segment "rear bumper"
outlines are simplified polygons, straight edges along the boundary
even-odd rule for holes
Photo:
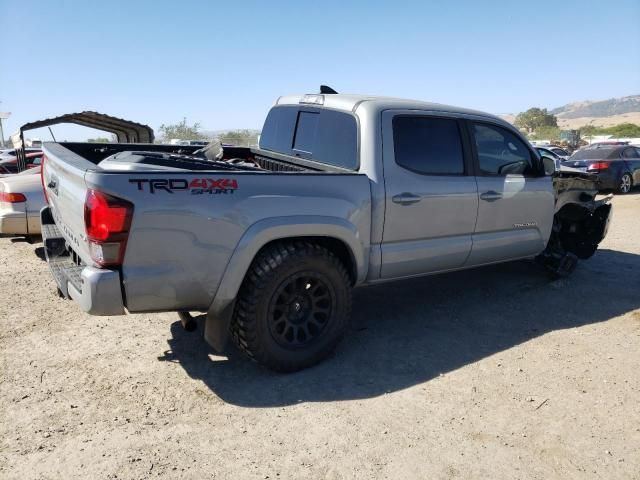
[[[619,187],[620,180],[614,172],[608,171],[604,171],[596,174],[598,182],[598,186],[599,190],[614,190]]]
[[[54,278],[62,294],[78,303],[82,310],[92,315],[104,316],[125,314],[121,285],[120,272],[108,269],[100,269],[92,266],[80,265],[73,261],[73,256],[64,238],[59,231],[53,220],[49,207],[44,207],[40,213],[45,256]]]
[[[24,235],[28,234],[27,219],[24,212],[3,212],[0,216],[0,233],[5,234],[11,234]]]

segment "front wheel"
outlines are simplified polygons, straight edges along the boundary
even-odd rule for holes
[[[630,173],[626,173],[622,175],[619,185],[617,189],[618,193],[623,194],[629,193],[631,191],[632,185],[632,179]]]
[[[328,250],[316,244],[304,242],[286,242],[270,246],[258,254],[248,271],[237,298],[231,329],[234,340],[239,349],[255,361],[271,369],[282,372],[292,372],[309,367],[319,362],[329,355],[344,335],[351,309],[351,284],[346,269],[340,260]]]

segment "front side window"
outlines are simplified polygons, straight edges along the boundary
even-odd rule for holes
[[[472,130],[477,151],[479,167],[482,174],[505,176],[511,174],[525,175],[534,173],[534,168],[531,153],[524,143],[513,133],[504,128],[494,125],[474,122]]]
[[[428,175],[460,175],[464,173],[464,160],[462,144],[457,120],[453,119],[418,116],[398,116],[393,119],[393,131],[395,160],[398,165],[417,173]]]

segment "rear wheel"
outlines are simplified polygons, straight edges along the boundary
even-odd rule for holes
[[[237,299],[232,325],[232,335],[239,349],[255,361],[277,371],[292,372],[314,365],[329,355],[344,335],[351,309],[351,286],[346,269],[337,257],[325,248],[305,241],[273,244],[257,256],[245,278]]]
[[[624,173],[621,178],[619,185],[617,189],[618,193],[623,194],[629,193],[631,189],[633,184],[631,175],[628,173]]]

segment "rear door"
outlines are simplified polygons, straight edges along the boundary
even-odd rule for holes
[[[409,276],[458,268],[463,266],[471,250],[471,239],[475,226],[478,201],[476,182],[470,171],[471,167],[469,147],[462,134],[463,128],[461,121],[452,116],[433,115],[410,110],[406,111],[385,111],[382,116],[383,158],[385,185],[385,215],[383,236],[381,278],[392,278]]]
[[[467,265],[479,265],[536,255],[544,249],[550,235],[554,213],[554,197],[551,177],[541,176],[539,163],[534,153],[519,136],[507,128],[491,122],[469,121],[468,125],[474,153],[479,202],[477,222],[473,236],[473,247]]]
[[[622,156],[626,163],[629,171],[632,176],[633,180],[633,185],[636,186],[640,185],[640,148],[634,147],[629,147],[622,152]]]

